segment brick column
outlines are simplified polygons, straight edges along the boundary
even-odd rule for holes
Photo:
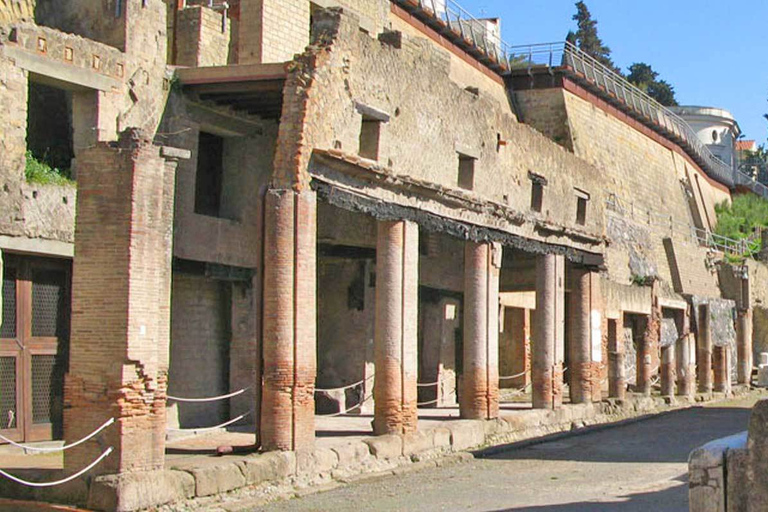
[[[569,314],[569,385],[571,402],[576,404],[592,402],[592,383],[594,377],[599,382],[599,375],[593,376],[593,367],[591,359],[591,324],[590,320],[591,304],[591,282],[590,273],[583,269],[574,269],[569,300],[570,309]]]
[[[682,335],[677,342],[676,354],[677,372],[677,395],[689,397],[693,395],[695,391],[695,385],[696,367],[693,361],[695,340],[693,335],[690,331],[690,312],[686,311],[683,317]]]
[[[661,396],[670,396],[674,395],[675,385],[675,361],[676,357],[674,345],[669,345],[661,348],[660,380],[661,386]]]
[[[701,304],[698,309],[697,355],[697,369],[698,391],[702,393],[708,393],[712,392],[712,343],[710,325],[710,308],[708,304]]]
[[[737,314],[736,328],[737,358],[737,383],[743,385],[750,385],[753,363],[752,316],[752,309],[740,309]]]
[[[626,350],[622,327],[624,322],[620,318],[617,320],[609,320],[608,327],[608,340],[609,362],[608,375],[609,379],[609,397],[624,400],[626,397],[626,379],[625,366]]]
[[[651,390],[653,355],[653,336],[652,329],[655,327],[650,314],[645,320],[645,327],[644,334],[637,349],[636,362],[636,388],[638,392],[646,396],[651,396]]]
[[[559,347],[562,343],[563,326],[564,286],[563,279],[564,261],[563,257],[550,254],[537,256],[536,271],[536,301],[535,325],[532,354],[533,408],[546,409],[556,408],[562,405],[562,351]]]
[[[712,359],[713,363],[714,383],[714,392],[729,393],[731,388],[730,383],[730,347],[726,346],[715,346],[713,349],[713,354]]]
[[[170,330],[170,286],[175,164],[160,157],[160,150],[137,132],[125,132],[116,147],[102,143],[78,155],[78,187],[75,259],[73,264],[71,337],[68,372],[65,387],[64,437],[67,445],[81,439],[110,418],[117,421],[102,434],[103,444],[94,439],[64,453],[65,471],[76,471],[90,463],[109,445],[115,451],[95,468],[92,474],[161,470],[164,465],[165,416]]]
[[[417,405],[417,376],[418,282],[418,225],[407,221],[380,221],[377,230],[375,323],[374,348],[375,370],[374,398],[375,402],[373,427],[375,435],[400,434],[416,431],[418,418]]]
[[[289,190],[268,190],[265,197],[265,216],[263,297],[263,382],[260,431],[262,447],[266,450],[291,450],[312,448],[314,444],[314,386],[316,375],[316,196],[310,191],[296,192]]]
[[[490,419],[498,417],[499,403],[498,373],[499,297],[499,275],[501,263],[501,248],[498,244],[465,242],[464,321],[463,372],[461,379],[460,412],[462,418],[475,419]]]

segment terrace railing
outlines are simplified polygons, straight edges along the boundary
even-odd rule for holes
[[[562,67],[574,74],[576,78],[590,86],[598,88],[612,99],[614,103],[622,104],[636,118],[650,124],[669,138],[681,145],[686,152],[714,179],[730,187],[736,184],[736,171],[730,166],[718,159],[698,137],[696,133],[684,119],[656,101],[643,91],[629,82],[617,72],[567,41],[553,43],[508,47],[510,65],[512,69],[532,69],[538,67]]]

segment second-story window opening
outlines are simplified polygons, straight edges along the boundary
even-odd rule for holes
[[[205,132],[200,132],[198,141],[197,164],[195,191],[195,213],[208,216],[219,217],[221,209],[221,202],[224,174],[223,162],[224,156],[224,139],[219,136]]]
[[[576,219],[576,223],[580,225],[586,225],[587,210],[588,202],[590,197],[588,193],[583,191],[579,189],[576,189],[577,203]]]
[[[458,187],[468,190],[473,190],[474,186],[475,168],[476,159],[473,157],[459,153]]]
[[[542,176],[529,172],[528,176],[531,181],[531,198],[530,209],[535,212],[541,212],[543,207],[543,199],[544,187],[548,181]]]

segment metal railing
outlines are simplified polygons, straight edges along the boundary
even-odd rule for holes
[[[510,45],[501,38],[498,30],[489,30],[485,22],[474,17],[454,0],[391,0],[401,6],[418,14],[440,32],[454,37],[475,48],[504,71],[542,67],[554,68],[563,67],[577,75],[581,80],[599,89],[629,110],[631,114],[679,144],[704,170],[710,177],[730,187],[738,185],[747,187],[758,195],[768,199],[768,188],[741,170],[733,168],[716,157],[698,137],[696,133],[684,119],[659,103],[618,73],[567,41],[517,46]]]
[[[723,236],[681,221],[675,220],[674,216],[644,207],[636,206],[633,202],[627,203],[618,198],[615,194],[609,194],[606,204],[608,209],[640,223],[653,227],[668,233],[672,236],[676,235],[688,239],[694,243],[720,253],[741,256],[750,256],[755,254],[759,248],[760,233],[755,233],[749,237],[738,240]]]
[[[531,69],[537,67],[564,67],[592,86],[598,88],[631,111],[635,117],[650,123],[674,141],[678,142],[693,159],[698,162],[711,177],[728,186],[734,186],[736,179],[736,171],[713,155],[709,148],[699,139],[696,133],[685,120],[652,98],[612,69],[570,43],[566,41],[560,42],[510,47],[509,63],[512,69]]]
[[[508,51],[509,45],[501,39],[500,33],[488,29],[485,21],[479,20],[473,16],[454,0],[391,0],[408,10],[416,9],[426,21],[430,22],[437,31],[456,38],[473,47],[482,53],[490,60],[502,68],[508,69]]]

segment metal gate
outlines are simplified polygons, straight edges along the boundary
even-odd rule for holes
[[[67,364],[70,315],[70,262],[65,260],[46,259],[5,254],[2,288],[2,309],[3,321],[0,327],[0,433],[16,441],[37,441],[61,437],[63,405],[63,379]]]

